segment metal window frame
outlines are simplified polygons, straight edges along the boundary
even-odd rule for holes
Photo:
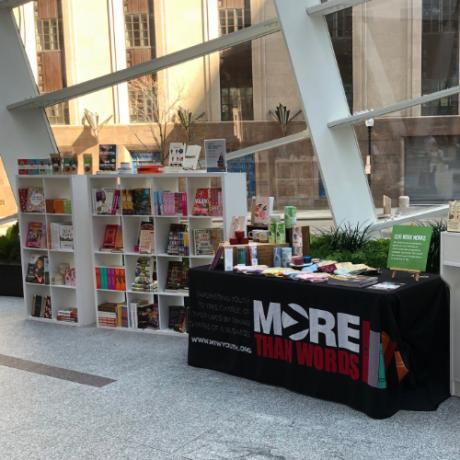
[[[38,113],[45,107],[77,97],[182,63],[211,53],[256,39],[282,30],[290,56],[311,134],[304,132],[249,147],[229,154],[229,159],[239,158],[246,155],[304,139],[310,135],[317,155],[332,212],[336,223],[369,223],[376,229],[398,222],[446,211],[444,206],[416,213],[389,221],[377,222],[374,205],[364,172],[361,156],[353,126],[366,120],[460,93],[460,86],[394,104],[380,109],[370,110],[360,114],[350,115],[348,106],[333,51],[325,15],[353,6],[365,3],[371,0],[331,0],[322,4],[317,0],[299,0],[288,2],[284,0],[274,0],[279,18],[254,25],[221,37],[139,65],[47,94],[12,103],[4,101],[12,117],[18,117],[25,113]],[[27,2],[19,0],[0,0],[0,9],[13,7]],[[6,168],[10,177],[14,174],[11,161]],[[323,95],[320,102],[317,94]]]

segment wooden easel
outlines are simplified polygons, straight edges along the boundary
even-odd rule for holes
[[[396,268],[392,268],[390,269],[392,272],[392,279],[394,279],[397,277],[397,273],[400,272],[411,273],[417,283],[420,279],[420,276],[421,272],[416,270],[406,269]]]

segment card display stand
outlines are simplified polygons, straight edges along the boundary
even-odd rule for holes
[[[128,307],[132,304],[141,301],[158,305],[159,329],[124,327],[117,327],[121,330],[135,330],[140,332],[177,333],[168,328],[169,322],[169,311],[171,306],[184,306],[184,298],[188,297],[188,289],[168,289],[167,284],[170,262],[188,262],[189,268],[210,264],[214,255],[194,255],[193,230],[219,227],[223,229],[224,238],[227,239],[232,216],[247,215],[246,179],[243,173],[214,173],[186,172],[175,173],[132,175],[98,175],[88,176],[88,188],[87,193],[91,219],[90,225],[93,281],[91,285],[98,286],[96,267],[109,267],[125,270],[125,289],[116,289],[96,288],[93,303],[96,314],[98,305],[105,304],[122,304]],[[206,188],[221,188],[222,216],[192,215],[197,190]],[[166,216],[159,214],[155,205],[155,192],[186,192],[187,212],[183,215]],[[148,214],[123,214],[122,203],[123,197],[128,195],[125,190],[145,189],[149,191],[151,205]],[[150,272],[156,271],[157,286],[154,291],[141,292],[132,288],[139,257],[148,257]],[[168,241],[172,224],[185,224],[188,230],[189,250],[188,255],[168,255]],[[95,190],[119,190],[120,200],[119,207],[115,215],[99,214],[95,208]],[[137,252],[140,224],[150,218],[153,222],[154,240],[152,254],[141,254]],[[122,248],[111,251],[102,248],[106,233],[107,225],[118,226],[122,234]]]
[[[43,210],[38,212],[29,212],[20,209],[18,213],[21,249],[22,268],[25,306],[28,318],[36,321],[51,322],[67,325],[89,325],[95,323],[94,283],[91,271],[92,264],[91,253],[90,214],[88,210],[89,197],[86,177],[73,175],[33,176],[16,176],[16,189],[42,189],[45,200],[56,200],[61,203],[63,199],[71,205],[71,209],[67,206],[66,212],[49,212],[43,202]],[[72,224],[73,247],[50,247],[48,234],[52,224]],[[49,274],[47,278],[48,284],[38,284],[26,281],[30,263],[34,256],[47,256]],[[46,235],[42,240],[42,244],[40,248],[27,247],[27,241],[30,237],[31,223],[41,223]],[[53,284],[54,276],[63,264],[74,269],[74,284]],[[51,301],[51,311],[47,318],[37,316],[33,316],[34,300],[41,298]],[[65,321],[64,318],[70,319],[71,315],[77,321]],[[58,321],[58,314],[61,310],[61,314]],[[75,309],[71,314],[69,309]]]

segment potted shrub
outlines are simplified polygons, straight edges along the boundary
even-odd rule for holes
[[[0,236],[0,296],[10,296],[23,297],[23,292],[22,275],[20,255],[20,244],[18,223],[17,223],[9,228],[4,236]]]

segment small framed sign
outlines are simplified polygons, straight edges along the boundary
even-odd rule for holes
[[[227,168],[226,167],[226,139],[210,139],[208,140],[204,140],[204,144],[206,161],[206,168],[208,172],[225,172]]]

